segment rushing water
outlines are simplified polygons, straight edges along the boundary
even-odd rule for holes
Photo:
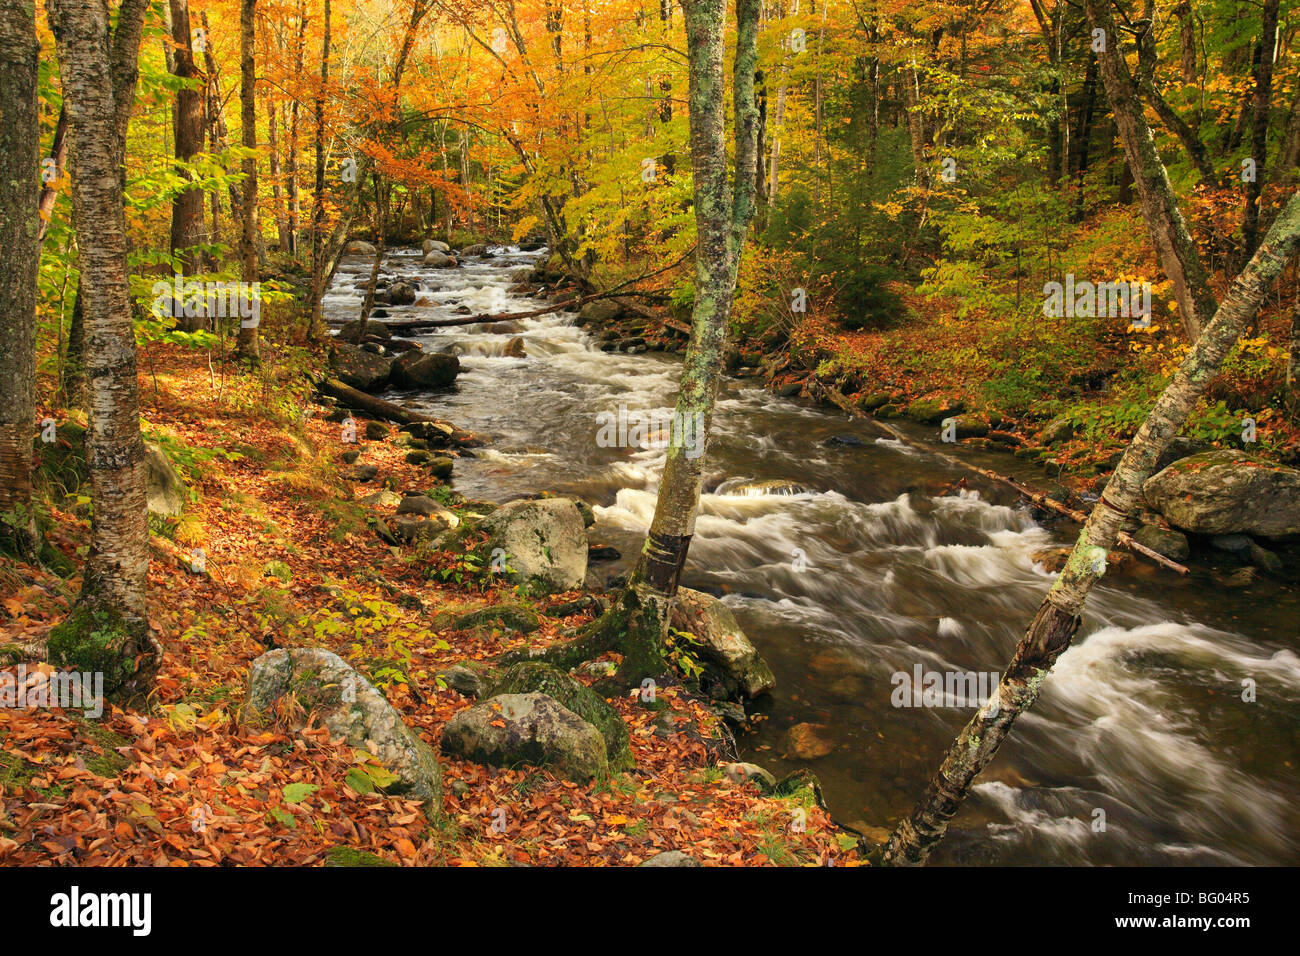
[[[895,674],[1000,671],[1052,579],[1031,557],[1045,547],[1066,544],[1073,529],[1040,527],[1013,494],[886,437],[870,424],[797,401],[777,398],[746,381],[726,381],[720,394],[701,511],[683,583],[723,596],[777,675],[778,689],[757,708],[764,718],[741,741],[743,754],[779,774],[806,765],[818,774],[837,820],[880,827],[909,811],[971,707],[894,707]],[[1300,862],[1300,661],[1295,650],[1300,604],[1295,588],[1266,581],[1247,591],[1222,591],[1198,574],[1187,580],[1142,566],[1107,576],[1090,598],[1082,630],[958,817],[937,862],[1101,864],[1259,864]],[[677,390],[678,358],[605,352],[563,314],[501,325],[459,327],[417,336],[428,350],[455,347],[465,368],[454,391],[415,396],[421,407],[495,439],[474,458],[458,461],[454,485],[467,495],[494,500],[544,490],[581,495],[598,507],[593,537],[621,549],[624,560],[599,567],[607,574],[625,571],[649,524],[663,453],[655,449],[599,447],[597,414],[620,408],[668,415]],[[419,305],[391,310],[390,322],[451,316],[462,306],[476,314],[524,311],[546,303],[505,292],[538,257],[509,248],[454,270],[424,270],[415,251],[390,253],[385,272],[423,283]],[[345,260],[324,305],[334,321],[357,316],[368,262]],[[835,750],[807,763],[784,756],[786,730],[800,721],[827,725]],[[784,479],[800,485],[777,494],[726,493],[738,479]],[[968,458],[1004,472],[1014,470],[1012,458],[962,450]],[[524,338],[527,358],[504,357],[504,346],[516,333]],[[1242,701],[1245,679],[1255,681],[1256,701]]]

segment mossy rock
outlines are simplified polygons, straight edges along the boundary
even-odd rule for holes
[[[468,629],[476,627],[497,627],[526,634],[536,630],[541,624],[536,612],[521,605],[501,604],[487,607],[459,616],[452,622],[455,629]]]
[[[347,846],[335,846],[327,849],[324,862],[325,867],[395,867],[399,865],[370,852]]]
[[[610,769],[614,774],[631,768],[634,764],[628,744],[629,737],[627,728],[620,715],[605,699],[570,675],[552,665],[542,662],[521,662],[510,667],[493,687],[482,696],[486,699],[505,694],[543,693],[597,728],[605,742]]]
[[[59,624],[50,631],[47,643],[48,661],[55,666],[74,671],[104,674],[104,692],[111,694],[123,688],[135,673],[134,660],[122,649],[136,643],[137,633],[145,625],[128,625],[116,611],[79,605]]]
[[[945,418],[960,415],[965,409],[965,403],[958,401],[949,402],[942,400],[919,400],[910,404],[906,410],[907,417],[921,424],[932,425],[940,425]]]

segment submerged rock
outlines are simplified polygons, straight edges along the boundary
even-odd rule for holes
[[[306,715],[352,746],[371,753],[387,771],[398,778],[388,792],[423,801],[427,813],[438,811],[441,797],[441,772],[432,749],[406,724],[384,695],[338,656],[318,648],[273,649],[254,660],[249,673],[246,705],[252,713],[267,714],[280,698],[291,693]]]
[[[510,767],[525,764],[552,768],[558,773],[579,783],[608,776],[609,771],[605,741],[597,729],[552,698],[542,693],[500,694],[458,712],[442,729],[441,746],[444,752],[490,766]]]

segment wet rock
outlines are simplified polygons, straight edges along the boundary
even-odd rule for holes
[[[333,344],[331,363],[339,380],[352,387],[364,392],[375,393],[384,390],[388,385],[394,362],[388,358],[347,343],[336,341]]]
[[[394,306],[401,306],[413,304],[416,299],[416,288],[409,282],[400,281],[392,284],[388,292],[388,303]]]
[[[486,256],[488,253],[488,248],[486,244],[482,243],[477,243],[466,246],[459,251],[460,257],[477,256]]]
[[[588,557],[589,562],[596,563],[618,561],[622,556],[621,551],[609,545],[592,543],[594,544],[589,544]]]
[[[427,267],[434,268],[450,268],[456,266],[456,261],[444,251],[434,250],[426,254],[422,260],[422,264]]]
[[[444,752],[490,766],[513,766],[527,764],[551,768],[563,776],[580,783],[607,777],[609,770],[605,742],[598,730],[553,699],[540,692],[491,697],[456,714],[442,729],[441,746]]]
[[[271,650],[254,660],[250,669],[246,701],[246,711],[267,716],[276,702],[286,694],[293,694],[298,707],[290,709],[328,729],[333,736],[344,738],[350,746],[371,753],[397,780],[387,791],[424,802],[426,813],[438,811],[441,800],[441,772],[433,751],[402,719],[383,694],[335,654],[314,647]]]
[[[1212,535],[1245,534],[1272,539],[1300,538],[1300,471],[1234,450],[1217,450],[1182,458],[1147,480],[1143,489],[1148,504],[1161,513],[1170,524],[1184,531]]]
[[[372,256],[376,254],[377,250],[373,244],[360,240],[352,240],[345,245],[344,254],[349,255],[363,255]]]
[[[454,355],[443,353],[426,353],[413,351],[404,353],[391,363],[392,384],[400,388],[443,388],[453,384],[461,369],[459,359]]]
[[[506,553],[509,578],[536,582],[551,590],[562,591],[581,587],[585,577],[588,558],[588,543],[582,517],[574,502],[562,498],[508,502],[481,522],[481,527],[488,535],[487,550],[501,549]]]
[[[585,303],[580,309],[575,323],[581,327],[591,324],[605,324],[613,321],[623,316],[625,312],[624,308],[612,299],[602,299]]]
[[[446,422],[422,421],[405,424],[401,427],[401,431],[415,440],[426,442],[428,447],[439,448],[446,447],[450,444],[455,432],[454,426]]]
[[[347,323],[340,327],[337,334],[338,339],[355,344],[360,340],[369,337],[376,338],[386,342],[392,338],[390,328],[383,322],[372,319],[365,321],[364,330],[359,319]]]
[[[962,401],[950,401],[942,399],[927,399],[913,402],[907,407],[906,412],[907,417],[921,424],[932,425],[939,425],[946,418],[958,415],[966,409]]]
[[[811,760],[827,756],[835,749],[831,734],[831,729],[828,725],[804,722],[790,727],[785,736],[785,746],[787,755],[796,759]]]
[[[443,253],[450,252],[450,247],[447,243],[437,240],[427,239],[422,242],[422,252],[426,255],[431,252],[437,251]]]
[[[516,336],[509,341],[505,347],[503,355],[507,357],[518,358],[526,358],[526,352],[524,339],[520,336]]]
[[[1248,536],[1240,534],[1228,534],[1226,535],[1216,535],[1210,538],[1211,545],[1216,549],[1235,554],[1244,554],[1249,552],[1252,542]]]
[[[1282,576],[1284,569],[1283,562],[1278,555],[1252,541],[1249,546],[1249,557],[1252,564],[1259,569],[1275,576]]]
[[[780,496],[789,496],[812,493],[816,491],[809,486],[783,479],[752,480],[748,479],[730,479],[718,485],[713,493],[724,496],[752,497],[773,495]]]
[[[1190,555],[1190,549],[1187,537],[1178,531],[1164,529],[1155,525],[1145,524],[1133,534],[1134,541],[1174,561],[1183,561]]]
[[[695,650],[704,670],[700,683],[712,696],[731,699],[739,695],[752,698],[771,690],[776,681],[770,668],[742,631],[731,612],[721,601],[709,595],[687,588],[679,588],[670,616],[670,627],[691,634],[703,644]]]
[[[855,435],[835,435],[825,440],[822,445],[831,446],[837,446],[856,447],[863,446],[865,443],[863,439]]]

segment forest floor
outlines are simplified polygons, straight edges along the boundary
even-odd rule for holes
[[[357,774],[358,753],[320,728],[294,731],[245,723],[241,709],[250,662],[270,646],[320,646],[334,651],[369,677],[435,752],[443,723],[471,702],[435,678],[448,665],[561,639],[560,630],[587,621],[591,611],[560,618],[547,610],[578,595],[574,591],[537,604],[542,626],[532,634],[442,627],[449,615],[518,597],[479,579],[456,582],[457,555],[388,547],[368,525],[386,511],[357,500],[383,487],[428,489],[431,480],[389,440],[362,440],[360,463],[378,466],[378,479],[363,485],[348,478],[338,426],[325,405],[286,399],[286,382],[264,387],[255,376],[214,379],[204,354],[180,348],[157,347],[139,376],[146,432],[185,472],[194,497],[181,518],[150,522],[149,623],[166,652],[148,698],[108,707],[99,719],[70,709],[0,706],[0,864],[107,865],[312,865],[363,860],[403,865],[637,864],[665,850],[683,849],[704,864],[858,865],[855,837],[835,827],[808,788],[787,797],[764,796],[753,782],[735,783],[721,770],[716,715],[679,685],[659,689],[659,709],[644,708],[633,696],[611,700],[629,726],[635,769],[583,786],[536,768],[496,769],[442,756],[444,813],[431,824],[416,803],[385,794]],[[0,644],[36,647],[76,598],[80,577],[0,559]],[[85,499],[71,488],[53,503],[48,539],[76,568],[90,532]],[[46,680],[50,669],[32,656],[23,663],[30,687]],[[194,572],[194,549],[201,549],[207,573]]]

